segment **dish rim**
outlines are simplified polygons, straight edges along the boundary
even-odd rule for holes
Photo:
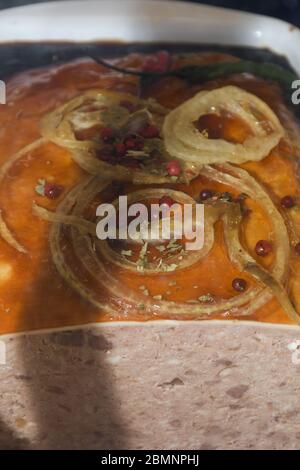
[[[122,0],[122,4],[109,0],[85,0],[83,10],[81,0],[64,0],[9,8],[0,11],[0,43],[61,41],[82,42],[119,40],[125,42],[166,42],[215,44],[266,47],[278,54],[285,56],[300,75],[300,57],[297,46],[300,41],[300,29],[280,19],[237,10],[211,6],[182,1],[150,0]],[[80,38],[77,37],[80,29]]]

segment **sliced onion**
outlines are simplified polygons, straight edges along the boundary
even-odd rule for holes
[[[228,164],[224,164],[215,168],[211,166],[206,166],[201,170],[201,174],[220,183],[226,184],[239,190],[244,193],[248,194],[252,199],[257,201],[269,216],[272,222],[276,248],[275,253],[275,263],[272,270],[273,275],[280,280],[285,280],[288,272],[289,258],[290,249],[288,233],[283,218],[265,189],[247,171],[235,166]]]
[[[84,151],[77,149],[72,151],[73,160],[83,169],[88,173],[94,175],[99,175],[104,178],[126,181],[131,181],[135,184],[151,184],[155,183],[159,184],[172,182],[169,176],[160,175],[156,173],[147,172],[142,170],[134,169],[121,165],[112,165],[97,158],[94,155],[91,151]],[[194,178],[197,175],[193,175]]]
[[[173,110],[166,116],[163,127],[163,133],[166,149],[170,155],[182,160],[199,164],[231,162],[232,163],[242,163],[250,160],[257,161],[263,159],[279,142],[284,135],[284,131],[277,117],[267,104],[254,95],[234,86],[227,86],[210,91],[202,91]],[[195,123],[202,115],[221,112],[225,111],[239,118],[247,124],[252,134],[242,143],[235,144],[221,139],[209,139],[195,128]],[[265,128],[266,121],[271,130]],[[262,116],[263,121],[256,116]]]
[[[102,302],[97,298],[97,294],[89,287],[84,284],[77,273],[70,267],[66,260],[61,244],[61,232],[63,224],[59,222],[54,222],[51,228],[49,237],[50,247],[53,261],[59,273],[66,282],[83,298],[88,300],[98,308],[111,314],[114,310],[106,302]],[[71,190],[58,207],[56,212],[60,215],[67,215],[77,201],[80,200],[80,195],[91,189],[96,184],[99,191],[108,183],[101,182],[98,178],[88,177]]]
[[[277,299],[291,320],[299,324],[300,324],[300,317],[294,308],[281,282],[275,278],[275,276],[260,265],[245,251],[239,240],[239,228],[241,221],[241,216],[239,204],[231,204],[230,206],[223,216],[225,227],[225,236],[229,254],[231,261],[238,266],[241,271],[246,271],[256,279],[264,286],[266,286],[270,293],[274,295]]]
[[[136,104],[137,100],[131,95],[103,90],[89,90],[72,99],[48,114],[42,119],[40,128],[41,134],[49,140],[68,149],[89,150],[102,147],[102,145],[90,140],[83,141],[76,139],[76,131],[92,127],[96,124],[101,124],[101,116],[103,116],[103,112],[112,107],[117,105],[120,101],[125,100]],[[125,123],[129,116],[129,111],[123,107],[119,107],[119,114],[122,109],[122,118],[119,124],[121,127]],[[92,111],[88,110],[92,107]]]
[[[0,234],[3,239],[12,247],[18,251],[22,253],[26,253],[27,251],[15,238],[7,226],[7,225],[4,220],[2,215],[2,211],[0,209]]]
[[[225,226],[225,236],[230,260],[241,269],[246,271],[267,287],[254,287],[242,294],[227,300],[223,300],[210,304],[190,304],[186,302],[157,301],[142,298],[148,315],[159,314],[172,318],[188,317],[195,318],[205,318],[213,314],[231,312],[240,315],[248,315],[274,295],[294,321],[299,321],[298,316],[290,302],[281,281],[286,276],[288,264],[288,237],[282,218],[265,191],[245,170],[228,165],[222,165],[219,170],[207,165],[201,172],[206,176],[222,183],[234,186],[259,201],[273,220],[277,249],[277,256],[273,269],[270,273],[257,264],[243,248],[239,241],[239,216],[232,211],[232,204],[217,204],[206,207],[205,245],[202,251],[194,253],[179,266],[182,269],[196,262],[211,250],[214,239],[214,224],[222,216]],[[95,251],[91,238],[83,233],[95,234],[95,224],[84,219],[84,211],[93,199],[108,183],[97,177],[90,177],[71,191],[59,206],[55,214],[34,204],[34,212],[41,218],[54,222],[50,232],[50,243],[53,260],[62,276],[78,293],[98,307],[115,316],[116,312],[111,303],[99,299],[96,291],[83,283],[77,273],[69,266],[60,243],[62,225],[71,225],[73,248],[90,275],[99,277],[99,281],[115,300],[117,304],[137,307],[141,301],[141,295],[127,288],[110,274],[107,268],[107,261],[111,261],[126,269],[132,269],[133,265],[121,258],[104,242],[100,242],[100,249]],[[167,191],[156,189],[133,192],[131,196],[132,201],[149,197],[159,197]],[[0,220],[0,229],[10,244],[22,252],[22,247],[15,244],[13,237]],[[150,266],[149,275],[160,271]],[[183,203],[189,197],[183,193]],[[174,191],[171,195],[175,199],[178,192]]]
[[[209,251],[213,243],[213,224],[222,217],[224,221],[225,235],[230,259],[236,266],[254,276],[262,284],[256,287],[250,288],[245,292],[230,299],[222,300],[209,304],[192,304],[185,302],[175,302],[163,300],[154,300],[124,286],[109,270],[109,260],[123,268],[130,269],[127,263],[109,250],[106,242],[97,241],[97,245],[101,245],[99,252],[89,236],[83,234],[74,221],[82,220],[86,209],[100,190],[100,180],[92,177],[87,183],[79,185],[67,196],[66,200],[59,206],[59,216],[64,223],[55,222],[51,230],[50,241],[54,261],[60,273],[71,286],[85,298],[98,307],[103,308],[115,316],[117,312],[109,301],[105,302],[97,298],[97,292],[82,283],[82,282],[67,263],[60,242],[60,234],[63,224],[72,224],[71,235],[73,247],[78,258],[90,275],[97,279],[104,289],[108,291],[116,304],[129,311],[133,307],[138,311],[142,300],[143,306],[143,314],[150,315],[158,314],[171,318],[206,318],[214,314],[232,313],[241,316],[250,314],[249,305],[256,305],[268,300],[275,295],[293,320],[299,322],[299,319],[290,302],[280,281],[275,278],[274,274],[269,273],[256,263],[240,244],[239,237],[240,214],[238,205],[233,203],[219,203],[206,206],[206,229],[209,236],[205,252]],[[216,171],[214,178],[219,179],[221,172]],[[142,196],[143,190],[140,195],[131,196],[134,198]],[[278,271],[284,274],[284,268]],[[191,263],[197,259],[190,258]],[[262,286],[267,285],[267,289]]]
[[[82,218],[71,215],[66,215],[59,212],[52,212],[40,206],[33,202],[33,213],[40,218],[47,221],[52,222],[57,222],[61,223],[65,225],[69,225],[74,226],[84,233],[89,233],[95,237],[96,231],[96,226],[94,223]]]
[[[165,164],[167,160],[163,157],[159,168],[140,169],[132,168],[119,164],[113,165],[98,158],[96,152],[103,147],[103,143],[92,140],[78,140],[75,132],[97,125],[101,125],[104,111],[114,109],[119,121],[113,124],[120,136],[124,133],[133,129],[136,130],[137,123],[144,124],[146,115],[161,128],[163,118],[168,110],[152,100],[139,100],[131,95],[104,90],[89,90],[74,98],[45,116],[41,123],[40,129],[42,136],[48,140],[70,150],[73,160],[88,173],[96,175],[101,174],[105,177],[128,181],[132,181],[136,184],[143,184],[172,182],[172,178],[165,172]],[[126,100],[144,108],[131,115],[125,107],[119,106],[120,102]],[[179,180],[186,182],[197,175],[183,172]]]
[[[208,223],[205,224],[206,230],[203,247],[199,250],[184,251],[169,257],[167,263],[159,266],[157,262],[150,262],[145,267],[142,274],[150,274],[159,275],[163,272],[166,272],[168,266],[176,264],[176,270],[185,268],[197,262],[207,254],[212,248],[214,240],[214,236],[212,220],[207,220]],[[182,192],[169,189],[164,189],[145,189],[132,192],[127,195],[127,204],[130,205],[140,201],[144,202],[150,199],[156,199],[167,195],[172,198],[174,202],[181,204],[190,204],[195,207],[196,202],[192,197]],[[102,241],[97,243],[100,252],[104,259],[121,267],[137,272],[137,264],[127,259],[119,253],[112,249],[107,241]],[[144,239],[150,244],[164,243],[165,239],[151,239],[150,233],[143,233],[148,236]],[[143,243],[143,238],[136,240],[129,240],[133,243]],[[118,209],[118,199],[113,201],[113,205]],[[151,222],[151,227],[155,229],[155,222]],[[206,214],[206,217],[210,218],[210,214]],[[172,233],[172,224],[170,224],[171,231]]]
[[[7,173],[15,162],[21,158],[42,145],[47,141],[43,138],[39,138],[12,155],[7,159],[0,169],[0,184],[5,177]],[[22,253],[26,253],[27,252],[26,248],[21,245],[16,239],[7,226],[2,216],[1,209],[0,212],[0,236],[11,246],[18,251]]]

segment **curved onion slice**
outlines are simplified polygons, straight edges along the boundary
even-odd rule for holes
[[[246,271],[255,278],[262,284],[266,286],[269,292],[275,296],[291,320],[299,324],[300,324],[300,317],[294,308],[281,282],[274,277],[270,272],[254,261],[254,260],[245,250],[242,246],[239,240],[239,227],[241,219],[240,207],[236,204],[232,204],[224,215],[225,233],[226,242],[228,249],[231,261],[237,265],[241,271]]]
[[[275,263],[272,270],[272,274],[279,280],[285,280],[287,274],[289,261],[289,253],[290,249],[288,232],[283,219],[280,213],[274,204],[267,192],[247,171],[229,164],[224,164],[215,168],[211,166],[206,166],[201,170],[201,174],[220,183],[226,184],[237,189],[246,194],[259,203],[272,220],[276,249],[275,253],[276,257]]]
[[[15,162],[37,148],[46,143],[46,139],[42,138],[39,138],[12,155],[7,159],[0,169],[0,184],[2,180],[3,180],[7,173]],[[26,253],[27,251],[15,238],[8,227],[2,216],[2,213],[0,209],[0,235],[7,243],[18,251],[22,253]]]
[[[80,140],[75,136],[77,132],[96,126],[107,126],[107,119],[110,123],[109,126],[114,128],[123,135],[135,129],[133,119],[134,114],[130,114],[127,108],[119,104],[124,100],[142,108],[136,112],[135,121],[144,122],[145,116],[154,122],[157,127],[161,129],[163,118],[169,110],[152,100],[140,100],[133,96],[128,94],[104,90],[89,90],[72,99],[48,114],[41,121],[40,129],[42,136],[46,139],[70,150],[73,160],[88,173],[121,180],[132,181],[136,184],[142,184],[172,182],[172,178],[166,172],[164,163],[168,163],[164,155],[160,164],[152,168],[150,156],[149,163],[144,168],[122,165],[121,162],[112,165],[109,161],[104,161],[97,157],[97,151],[103,147],[103,143],[92,139]],[[186,181],[196,176],[196,171],[180,175],[180,180]]]
[[[17,241],[9,229],[6,223],[3,218],[1,209],[0,212],[0,234],[3,239],[12,247],[18,251],[22,253],[26,253],[27,252],[25,248]]]
[[[61,146],[71,149],[88,150],[102,147],[103,145],[92,140],[78,140],[75,135],[77,130],[78,131],[92,127],[97,124],[104,124],[103,117],[107,112],[111,112],[112,108],[114,109],[115,117],[119,126],[125,123],[129,115],[129,111],[125,108],[119,105],[120,101],[125,100],[130,102],[135,105],[138,101],[131,95],[103,90],[88,90],[47,114],[42,120],[40,127],[41,134],[49,140]]]
[[[159,184],[172,182],[170,177],[163,174],[157,174],[156,172],[146,171],[135,169],[121,165],[112,165],[95,157],[92,151],[84,151],[80,149],[74,149],[71,154],[74,161],[83,169],[88,173],[94,175],[100,175],[104,178],[119,180],[120,181],[131,181],[135,184],[151,184],[155,183]],[[192,176],[195,177],[196,173]]]
[[[284,135],[284,131],[277,117],[267,104],[254,95],[234,86],[227,86],[210,91],[202,91],[173,110],[166,116],[163,126],[163,133],[166,149],[170,155],[179,159],[200,164],[231,162],[232,163],[241,163],[251,160],[258,161],[265,157],[279,142]],[[233,143],[220,139],[210,139],[198,130],[195,125],[200,116],[213,113],[219,113],[223,111],[239,118],[248,125],[251,135],[242,143]]]
[[[207,175],[212,179],[243,188],[248,194],[256,192],[256,198],[261,202],[263,207],[276,218],[274,229],[276,241],[278,245],[278,254],[271,272],[258,265],[241,244],[239,237],[239,231],[241,219],[240,206],[235,203],[220,202],[205,205],[205,223],[206,245],[201,252],[189,258],[187,265],[180,266],[181,269],[200,260],[202,255],[209,252],[214,242],[214,225],[219,218],[223,220],[227,248],[230,259],[239,269],[248,273],[258,280],[259,284],[234,297],[209,303],[174,302],[165,300],[156,300],[126,286],[111,272],[111,263],[118,265],[122,269],[132,269],[130,262],[115,252],[105,241],[93,240],[87,233],[92,226],[83,224],[85,212],[99,192],[106,185],[97,177],[90,177],[85,184],[81,184],[69,193],[59,207],[57,215],[44,217],[54,221],[50,236],[50,242],[53,259],[59,272],[78,293],[98,307],[103,308],[114,316],[118,315],[118,306],[128,312],[134,307],[138,312],[142,303],[144,318],[150,318],[154,315],[160,314],[168,318],[207,318],[212,315],[229,313],[240,316],[249,315],[275,295],[292,320],[299,323],[299,317],[288,298],[282,283],[286,275],[289,253],[281,245],[284,239],[285,229],[273,208],[272,202],[261,187],[247,172],[228,165],[222,172],[211,167],[206,167]],[[72,246],[78,260],[101,287],[99,292],[108,291],[109,295],[106,301],[89,285],[84,284],[78,271],[73,269],[66,256],[60,242],[63,224],[70,224]],[[145,196],[159,197],[158,188],[145,190]],[[132,193],[132,200],[143,199],[143,190]],[[156,274],[152,266],[147,274]],[[163,273],[156,270],[161,276],[168,276],[168,272]]]
[[[50,222],[58,222],[62,223],[66,225],[76,226],[77,228],[85,233],[89,233],[94,236],[96,232],[96,226],[94,223],[82,218],[71,215],[62,215],[58,212],[52,212],[38,205],[34,201],[33,206],[33,213],[40,218]]]
[[[210,214],[207,214],[208,219],[205,226],[206,232],[202,249],[198,250],[182,251],[169,257],[167,263],[160,266],[158,262],[150,262],[143,269],[143,274],[161,274],[161,273],[185,268],[195,263],[205,256],[211,250],[214,239]],[[156,199],[162,197],[167,193],[175,203],[184,204],[190,204],[193,206],[197,203],[192,197],[182,192],[169,189],[149,188],[132,192],[127,195],[127,204],[132,204],[140,201],[144,202],[150,199]],[[135,272],[137,271],[137,267],[136,263],[129,260],[116,251],[112,249],[107,241],[102,241],[96,244],[102,256],[112,263]],[[147,237],[147,243],[152,244],[162,243],[166,240],[160,239],[156,239],[152,240],[150,230],[146,229],[144,233]],[[152,221],[151,225],[151,229],[160,228],[161,219],[158,224]],[[141,238],[137,240],[129,240],[133,243],[143,243],[142,230],[141,233]],[[114,200],[113,205],[118,209],[118,200]],[[174,228],[170,222],[170,227],[171,233]],[[175,269],[167,269],[173,265]]]
[[[289,239],[287,229],[283,219],[267,192],[263,188],[247,171],[229,164],[219,165],[220,171],[210,166],[204,167],[201,173],[222,183],[228,184],[237,188],[242,192],[246,191],[248,195],[259,202],[270,217],[272,221],[275,238],[276,257],[275,262],[270,272],[255,262],[240,245],[238,238],[238,229],[237,225],[233,231],[230,228],[230,224],[226,218],[224,222],[227,227],[225,231],[225,239],[228,249],[229,256],[232,262],[238,265],[239,269],[246,271],[268,288],[261,288],[251,303],[243,308],[244,315],[249,315],[253,313],[262,306],[274,296],[275,296],[291,320],[299,324],[300,319],[291,302],[283,285],[286,279],[288,273],[290,252]],[[233,217],[233,224],[238,224],[238,217]]]
[[[112,308],[106,302],[102,302],[97,299],[97,296],[90,287],[85,285],[81,280],[79,275],[72,268],[65,259],[65,255],[60,243],[61,239],[61,232],[64,225],[65,224],[55,221],[51,227],[49,236],[50,246],[53,261],[60,275],[70,286],[84,298],[87,299],[98,308],[100,308],[109,313],[113,313]],[[102,190],[107,184],[97,177],[87,177],[86,179],[73,188],[59,205],[55,213],[62,218],[67,215],[77,201],[81,202],[81,195],[87,196],[92,190],[95,193]],[[81,232],[77,231],[80,236]]]

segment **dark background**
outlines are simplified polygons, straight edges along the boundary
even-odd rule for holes
[[[285,20],[298,26],[300,26],[300,0],[247,0],[243,1],[235,0],[203,0],[205,1],[189,0],[197,3],[201,3],[238,9],[263,14],[280,18]],[[41,3],[48,0],[0,0],[0,9],[5,8],[22,5],[36,3]],[[110,0],[113,1],[117,1],[122,5],[122,0]],[[86,0],[82,0],[83,5]]]

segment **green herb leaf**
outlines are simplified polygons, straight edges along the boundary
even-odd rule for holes
[[[35,192],[41,196],[45,196],[45,192],[46,180],[44,179],[38,179],[38,183],[35,188]]]
[[[207,294],[205,294],[197,298],[201,302],[209,303],[213,303],[215,300],[213,296],[209,293]]]

